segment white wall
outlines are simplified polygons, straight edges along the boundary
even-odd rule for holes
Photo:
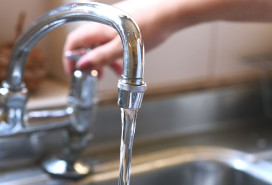
[[[244,60],[245,57],[249,57],[263,54],[272,53],[272,24],[240,23],[228,23],[218,23],[217,26],[216,42],[214,54],[215,63],[214,70],[215,76],[230,75],[241,73],[245,73],[252,70],[252,66],[247,64]]]
[[[170,83],[207,78],[207,79],[216,78],[223,76],[234,76],[240,74],[252,72],[252,67],[243,62],[243,57],[251,55],[272,52],[272,24],[250,24],[217,22],[219,23],[215,23],[203,24],[186,29],[179,32],[172,37],[162,45],[146,54],[145,79],[149,86],[158,86],[166,83]],[[21,1],[17,0],[2,1],[0,8],[0,21],[1,25],[0,34],[0,43],[3,43],[14,38],[14,28],[19,12],[23,10],[27,12],[27,24],[28,24],[50,8],[53,8],[67,2],[73,2],[73,0],[25,0]],[[63,43],[68,31],[74,26],[66,26],[55,31],[49,34],[47,49],[48,59],[51,63],[50,71],[52,75],[63,80],[68,79],[63,73],[61,61],[61,56]],[[115,90],[118,77],[113,74],[110,70],[106,69],[106,74],[104,79],[100,83],[100,90]],[[111,1],[103,1],[107,3]]]
[[[15,36],[15,28],[20,12],[24,11],[26,14],[26,22],[25,26],[29,25],[30,23],[40,16],[40,15],[48,10],[47,1],[45,0],[38,0],[40,1],[34,0],[1,0],[0,11],[0,21],[1,25],[0,34],[0,44],[13,40]]]

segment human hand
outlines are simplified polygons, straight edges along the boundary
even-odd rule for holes
[[[150,50],[161,43],[174,32],[183,28],[200,23],[218,20],[239,21],[272,22],[272,0],[256,0],[252,1],[236,0],[193,0],[172,0],[168,1],[162,0],[154,0],[150,1],[142,0],[127,0],[113,5],[127,12],[133,18],[140,28],[144,42],[146,51]],[[66,72],[71,73],[76,68],[87,70],[95,69],[99,71],[99,76],[102,77],[102,69],[105,65],[109,65],[117,74],[121,74],[122,70],[121,58],[123,53],[122,50],[122,44],[118,34],[113,28],[95,23],[87,23],[69,34],[64,47],[64,52],[84,47],[92,48],[92,51],[85,55],[77,62],[76,66],[65,58],[63,60]]]
[[[116,31],[111,27],[96,23],[86,23],[75,30],[68,35],[64,48],[63,60],[66,73],[71,74],[75,69],[88,70],[96,69],[99,73],[99,77],[102,77],[103,72],[102,71],[103,66],[108,65],[118,74],[122,74],[122,67],[120,58],[122,57],[122,47],[121,40],[118,35]],[[83,48],[91,48],[91,52],[89,52],[82,56],[76,63],[68,59],[64,54],[68,52],[74,50],[80,49]]]
[[[108,26],[96,23],[87,23],[72,31],[68,36],[64,48],[64,55],[63,60],[66,73],[71,74],[75,68],[88,71],[94,69],[99,72],[99,78],[102,74],[103,67],[107,65],[110,67],[119,75],[122,73],[122,61],[123,49],[121,40],[116,30]],[[158,10],[154,8],[154,2],[150,3],[137,1],[135,0],[131,0],[129,1],[124,1],[120,3],[113,5],[119,8],[123,9],[129,13],[135,20],[138,24],[141,30],[144,39],[146,39],[145,45],[147,50],[153,47],[162,41],[165,34],[160,34],[167,29],[158,29],[161,25],[159,20],[160,16],[157,16]],[[86,54],[78,60],[76,64],[68,60],[65,56],[65,52],[79,49],[81,48],[91,48],[92,51]]]

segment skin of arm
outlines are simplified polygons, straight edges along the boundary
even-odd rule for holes
[[[147,51],[153,49],[177,31],[196,24],[220,20],[229,21],[254,22],[272,22],[272,0],[171,0],[167,1],[163,0],[154,0],[150,1],[142,0],[128,0],[112,5],[123,10],[130,14],[139,26],[145,43],[145,47]],[[102,76],[102,70],[105,65],[109,66],[118,74],[122,74],[122,64],[121,60],[123,52],[121,40],[115,30],[107,26],[95,23],[87,23],[68,34],[64,48],[64,52],[84,47],[88,47],[93,48],[92,51],[83,56],[77,63],[76,66],[64,57],[63,60],[65,71],[70,75],[75,68],[83,70],[88,70],[95,69],[99,71],[100,77]]]

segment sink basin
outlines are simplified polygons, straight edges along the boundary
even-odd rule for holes
[[[272,139],[271,135],[272,131],[271,120],[263,116],[260,93],[256,86],[243,86],[199,92],[148,101],[144,103],[137,120],[137,126],[133,151],[131,175],[131,185],[272,185],[272,159]],[[119,172],[119,149],[121,131],[120,112],[116,105],[99,107],[96,116],[96,128],[90,146],[84,152],[82,157],[93,167],[93,172],[85,178],[77,181],[55,178],[44,172],[38,163],[41,156],[61,150],[64,144],[63,139],[67,135],[60,130],[28,136],[21,136],[17,138],[0,140],[0,148],[4,149],[0,154],[0,185],[117,185]],[[33,151],[31,146],[39,146],[38,150]],[[13,163],[16,168],[6,168]]]
[[[196,146],[194,147],[188,147],[174,148],[162,151],[135,157],[132,167],[131,185],[272,185],[272,164],[265,161],[255,159],[254,155],[248,154],[241,152],[224,148]],[[110,173],[99,173],[78,183],[80,184],[101,185],[110,185],[117,184],[118,178],[118,171],[113,171]]]
[[[253,177],[246,173],[232,168],[224,164],[212,161],[198,161],[196,162],[192,162],[164,169],[159,170],[145,174],[141,176],[134,176],[132,179],[132,184],[151,185],[212,185],[266,185],[270,184],[258,179]]]
[[[131,173],[131,185],[272,185],[272,163],[268,161],[257,159],[255,155],[219,147],[211,146],[196,146],[192,147],[176,147],[134,156]],[[0,184],[3,185],[26,185],[24,184],[33,185],[114,185],[118,184],[118,171],[119,159],[114,161],[110,160],[104,163],[98,163],[93,165],[93,173],[89,176],[78,181],[71,181],[63,179],[52,179],[39,168],[33,168],[25,169],[6,176],[2,176]],[[15,175],[17,179],[13,179]]]

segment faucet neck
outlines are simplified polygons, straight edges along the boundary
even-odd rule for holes
[[[123,57],[124,59],[122,79],[126,84],[140,86],[144,84],[143,79],[143,71],[144,59],[143,54],[144,52],[143,41],[138,27],[130,16],[116,8],[106,5],[95,3],[84,4],[78,3],[80,4],[70,4],[62,6],[47,13],[42,16],[30,26],[18,40],[16,43],[12,54],[6,83],[8,84],[10,89],[17,90],[21,89],[24,70],[27,58],[31,50],[38,41],[49,32],[58,27],[69,22],[78,21],[92,21],[102,23],[110,26],[117,30],[121,38],[124,52]]]

